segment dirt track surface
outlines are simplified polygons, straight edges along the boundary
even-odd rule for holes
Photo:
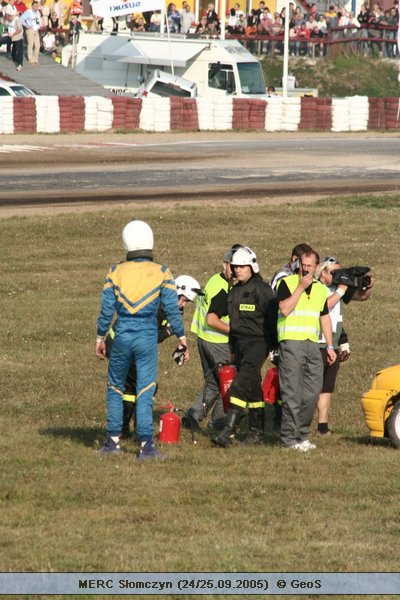
[[[202,132],[196,133],[30,135],[1,136],[0,148],[0,218],[16,215],[60,213],[72,210],[96,210],[139,202],[154,203],[240,202],[270,204],[302,202],[329,195],[363,192],[391,192],[400,190],[400,137],[398,133],[372,133],[336,134],[332,133]]]

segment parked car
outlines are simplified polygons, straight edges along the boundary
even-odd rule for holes
[[[5,79],[0,79],[0,96],[28,97],[35,96],[34,92],[25,86],[16,82],[4,80]]]
[[[396,448],[400,448],[400,365],[396,365],[382,370],[377,373],[372,382],[370,390],[363,394],[362,399],[362,407],[364,411],[365,421],[370,431],[371,437],[388,437]]]

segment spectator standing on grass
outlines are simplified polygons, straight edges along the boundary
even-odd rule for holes
[[[21,18],[22,24],[24,27],[27,40],[27,47],[28,63],[34,67],[38,66],[38,60],[40,48],[40,39],[39,32],[40,28],[41,16],[39,9],[39,4],[38,0],[34,0],[31,8],[24,12]]]
[[[308,439],[310,426],[313,418],[323,379],[323,366],[319,343],[319,336],[321,329],[327,343],[327,363],[335,363],[336,357],[332,341],[332,328],[327,303],[328,289],[314,278],[319,261],[319,255],[312,250],[303,254],[300,260],[300,271],[280,281],[277,288],[278,314],[279,366],[279,380],[282,405],[281,442],[284,447],[303,452],[316,448]]]
[[[105,337],[116,312],[118,317],[113,345],[109,362],[107,396],[107,438],[100,452],[105,455],[118,453],[120,449],[119,442],[123,421],[123,396],[126,379],[132,360],[136,363],[136,428],[141,443],[138,459],[144,460],[164,457],[155,447],[153,436],[153,398],[156,387],[158,356],[158,336],[157,315],[161,302],[174,333],[179,339],[182,346],[184,363],[189,359],[189,354],[174,280],[168,268],[164,265],[153,262],[153,232],[147,223],[136,220],[128,223],[123,229],[122,238],[127,253],[126,260],[111,267],[104,284],[100,311],[97,328],[96,355],[102,359],[106,354]]]
[[[236,374],[230,387],[230,404],[223,430],[211,438],[217,446],[226,447],[230,445],[244,411],[247,406],[249,410],[249,429],[243,443],[247,445],[263,444],[264,432],[264,412],[265,406],[261,384],[261,369],[269,352],[275,344],[276,334],[276,300],[272,289],[261,277],[255,253],[249,247],[241,247],[232,255],[231,266],[238,283],[231,288],[228,295],[228,308],[230,323],[229,342],[236,369]]]
[[[326,340],[321,332],[319,342],[324,366],[323,377],[323,386],[317,404],[318,430],[320,434],[325,435],[330,433],[328,422],[330,405],[340,364],[342,362],[347,361],[350,355],[350,348],[347,335],[343,328],[342,307],[342,303],[347,304],[352,300],[363,301],[367,300],[372,293],[373,281],[371,273],[371,284],[364,290],[357,290],[342,284],[338,286],[332,284],[333,271],[344,267],[333,257],[326,257],[319,266],[316,274],[320,282],[328,288],[328,297],[327,304],[332,325],[333,341],[334,349],[337,355],[337,360],[332,364],[328,363],[326,356]]]

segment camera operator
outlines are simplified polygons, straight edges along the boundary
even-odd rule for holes
[[[334,272],[344,268],[334,257],[326,257],[320,264],[316,274],[319,281],[327,287],[329,291],[327,303],[332,324],[333,345],[338,358],[334,363],[329,364],[327,360],[326,341],[321,332],[319,343],[324,365],[323,384],[317,404],[318,433],[325,435],[330,433],[328,422],[329,409],[339,367],[341,362],[347,361],[350,355],[350,348],[347,336],[343,328],[343,322],[341,310],[341,302],[348,304],[351,300],[364,301],[370,297],[373,285],[372,273],[368,273],[362,283],[366,284],[365,288],[359,289],[341,283],[337,285],[333,284]],[[342,278],[347,281],[351,279]]]

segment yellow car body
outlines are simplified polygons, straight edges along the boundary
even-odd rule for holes
[[[380,438],[388,436],[396,447],[400,447],[400,364],[378,372],[372,382],[370,390],[363,394],[361,403],[364,413],[366,423],[370,431],[370,436]]]

